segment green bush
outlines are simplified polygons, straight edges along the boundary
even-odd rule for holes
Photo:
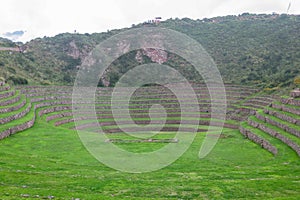
[[[19,77],[12,76],[8,78],[7,81],[10,82],[11,82],[15,85],[27,85],[28,84],[28,80],[24,78],[20,77]]]

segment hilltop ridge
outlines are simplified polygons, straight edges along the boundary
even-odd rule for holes
[[[300,35],[297,30],[300,30],[300,16],[296,15],[284,15],[274,14],[270,15],[262,14],[258,15],[254,14],[245,13],[241,15],[235,16],[217,17],[209,19],[193,20],[188,18],[178,19],[170,19],[151,25],[155,26],[172,29],[183,33],[198,41],[207,51],[215,61],[226,83],[241,84],[248,84],[270,89],[277,88],[296,87],[293,80],[300,75]],[[83,60],[94,47],[102,41],[129,28],[117,30],[111,30],[106,32],[89,34],[69,33],[65,33],[52,37],[37,38],[20,46],[22,51],[0,51],[0,76],[15,84],[25,84],[72,85],[77,72]],[[132,52],[127,55],[125,55],[113,63],[112,68],[106,78],[106,85],[113,85],[123,72],[135,66],[141,62],[135,59],[138,52]],[[169,56],[165,63],[171,66],[177,66],[180,71],[190,71],[184,69],[191,67],[186,63],[182,62],[179,57]],[[0,41],[0,48],[7,47],[15,48],[21,45],[2,39]],[[149,53],[143,52],[144,63],[154,62]],[[146,26],[144,22],[131,27],[131,29]],[[184,75],[193,80],[193,73],[188,72]]]

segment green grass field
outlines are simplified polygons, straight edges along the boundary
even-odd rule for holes
[[[52,196],[56,199],[122,199],[126,198],[131,199],[300,199],[300,161],[295,152],[289,149],[276,157],[250,141],[242,137],[238,130],[224,129],[224,134],[231,137],[221,138],[211,153],[204,159],[199,159],[198,154],[202,141],[206,133],[199,133],[186,153],[175,162],[166,168],[153,172],[138,174],[125,173],[106,167],[89,154],[82,144],[76,132],[49,124],[38,118],[33,128],[11,136],[0,142],[0,199],[45,198]],[[147,143],[125,143],[117,145],[127,150],[137,152],[146,152],[157,149],[165,144]],[[155,137],[167,138],[166,133]],[[122,135],[113,135],[114,138],[122,138]]]

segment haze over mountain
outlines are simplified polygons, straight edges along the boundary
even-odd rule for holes
[[[198,41],[202,45],[215,61],[226,83],[243,84],[250,84],[264,88],[285,87],[294,87],[294,79],[300,75],[300,15],[282,15],[274,14],[270,15],[260,14],[258,15],[245,13],[237,16],[229,16],[198,20],[192,20],[188,18],[178,19],[169,19],[156,24],[149,24],[154,26],[172,29],[183,33]],[[102,41],[122,31],[129,30],[125,29],[113,30],[101,33],[95,33],[91,34],[65,33],[52,37],[38,38],[24,44],[12,42],[6,39],[0,39],[0,75],[7,80],[16,84],[64,84],[72,85],[77,72],[83,60],[94,47]],[[140,51],[135,51],[121,57],[114,62],[100,85],[113,85],[124,72],[141,63],[155,62],[149,53]],[[168,53],[163,63],[172,66],[181,72],[190,80],[197,79],[190,65],[180,58]],[[149,25],[142,23],[131,27],[132,29]],[[136,58],[139,53],[142,53],[142,61]]]

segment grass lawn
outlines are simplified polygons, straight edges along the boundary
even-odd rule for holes
[[[59,127],[55,127],[39,119],[33,128],[17,134],[0,141],[0,199],[19,199],[28,196],[35,199],[53,196],[57,199],[70,199],[74,198],[87,199],[176,199],[287,199],[300,199],[300,159],[291,151],[281,154],[276,158],[257,145],[243,138],[238,130],[225,129],[223,134],[231,136],[220,139],[212,152],[204,159],[198,159],[198,153],[205,133],[199,133],[186,153],[174,163],[163,169],[151,173],[135,174],[120,172],[105,166],[92,157],[81,143],[76,132]],[[125,143],[117,145],[127,150],[136,152],[149,151],[165,144],[157,143]],[[121,134],[112,136],[118,138],[125,137]],[[166,133],[156,137],[167,138]]]

